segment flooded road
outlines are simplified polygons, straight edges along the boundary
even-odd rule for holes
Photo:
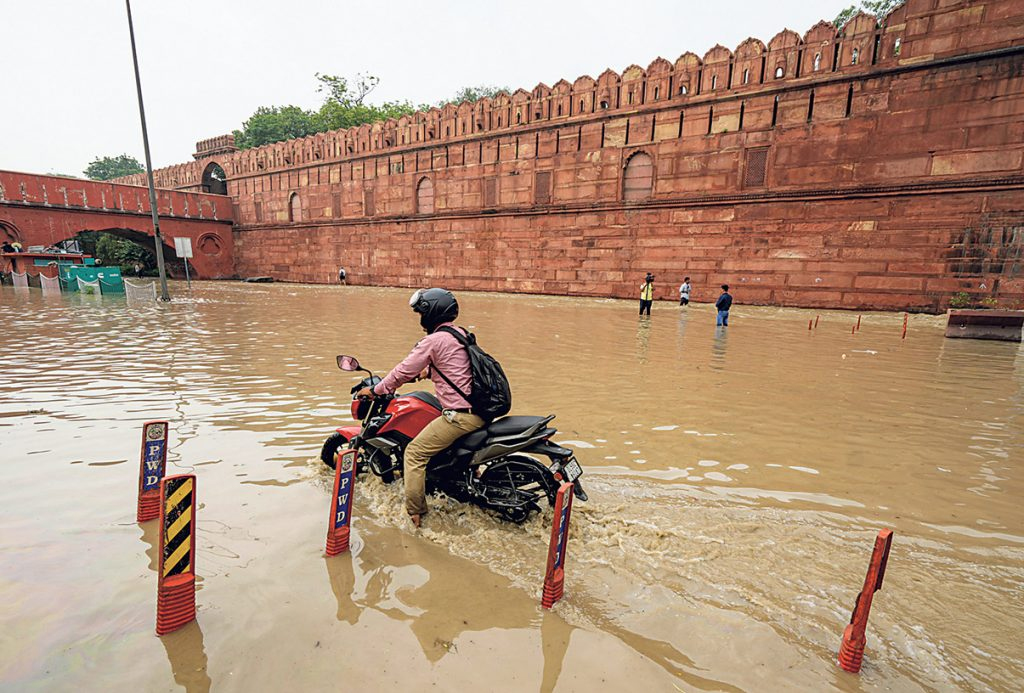
[[[650,319],[638,319],[634,302],[462,293],[462,320],[507,370],[518,414],[557,414],[558,442],[578,450],[592,501],[575,505],[564,601],[548,614],[538,608],[551,511],[517,528],[467,506],[436,499],[424,530],[414,531],[403,515],[400,483],[387,488],[371,475],[356,486],[354,553],[330,559],[322,557],[331,478],[316,456],[334,426],[350,423],[347,392],[356,379],[335,369],[334,354],[350,352],[375,371],[391,367],[421,335],[404,290],[197,282],[191,294],[178,284],[168,306],[131,306],[113,297],[57,296],[0,287],[0,603],[0,690],[184,690],[373,689],[414,684],[445,690],[548,691],[641,687],[652,690],[1019,690],[1024,676],[1024,471],[1024,363],[1018,345],[942,339],[943,317],[912,316],[906,341],[900,341],[901,315],[864,314],[860,333],[851,334],[856,314],[736,306],[728,329],[716,330],[711,307],[657,304]],[[135,523],[140,425],[154,418],[172,422],[168,473],[198,474],[198,622],[164,639],[154,636],[156,523]],[[874,536],[884,526],[896,533],[884,587],[875,598],[862,674],[845,675],[833,660],[864,576]]]

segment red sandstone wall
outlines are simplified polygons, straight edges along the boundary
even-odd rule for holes
[[[745,203],[725,206],[603,211],[403,221],[243,231],[236,233],[236,265],[244,275],[269,275],[293,281],[322,282],[335,280],[338,266],[347,268],[349,283],[406,286],[446,285],[450,288],[602,296],[634,297],[647,270],[658,277],[658,298],[673,299],[684,274],[692,277],[695,301],[715,300],[720,282],[730,283],[740,303],[854,308],[938,310],[950,294],[962,290],[1024,299],[1024,279],[1018,257],[975,252],[982,244],[964,246],[962,235],[947,230],[966,216],[979,220],[972,233],[980,236],[1022,234],[1019,192],[969,193],[936,194],[902,195],[814,204],[801,201]]]
[[[706,285],[747,280],[752,301],[804,305],[940,308],[954,289],[1024,299],[1016,279],[1024,233],[1024,0],[912,0],[891,13],[880,29],[869,15],[856,16],[841,31],[821,22],[802,36],[784,30],[766,45],[749,38],[733,52],[718,45],[706,53],[614,72],[419,113],[409,117],[226,154],[226,142],[209,140],[195,162],[159,171],[159,184],[195,188],[211,161],[223,166],[238,204],[238,272],[326,282],[341,261],[357,276],[360,272],[330,244],[344,241],[373,261],[372,283],[422,284],[425,277],[459,288],[628,295],[648,268],[675,284],[687,273]]]

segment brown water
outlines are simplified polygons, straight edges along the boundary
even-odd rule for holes
[[[348,422],[349,375],[335,370],[333,355],[350,352],[375,369],[389,368],[420,335],[404,290],[204,283],[165,306],[130,306],[118,299],[0,289],[0,621],[0,688],[7,690],[176,690],[380,689],[409,684],[446,690],[571,690],[645,688],[660,690],[1019,690],[1024,676],[1024,511],[1022,361],[1017,345],[942,339],[942,318],[912,316],[907,340],[900,341],[901,315],[867,314],[853,336],[854,315],[823,311],[817,331],[807,331],[808,311],[737,306],[728,329],[716,331],[710,307],[658,304],[650,320],[639,321],[632,302],[463,293],[463,321],[502,362],[514,385],[517,413],[557,413],[558,441],[578,448],[592,502],[575,506],[565,600],[547,614],[538,605],[551,513],[516,528],[475,509],[437,499],[425,530],[413,531],[402,514],[399,485],[384,487],[372,476],[357,486],[354,552],[331,560],[322,558],[330,478],[315,458],[332,427]],[[154,635],[156,524],[134,522],[140,423],[160,417],[172,421],[168,472],[198,474],[199,622],[162,640]],[[833,660],[864,575],[874,535],[883,526],[896,532],[884,588],[876,595],[862,675],[845,675]]]

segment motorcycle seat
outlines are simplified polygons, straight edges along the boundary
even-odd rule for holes
[[[507,416],[494,421],[486,427],[486,431],[490,435],[497,437],[512,435],[526,431],[548,421],[554,417],[526,416]]]
[[[481,446],[488,436],[487,428],[485,427],[468,434],[457,440],[454,447],[458,450],[467,452],[475,450]]]

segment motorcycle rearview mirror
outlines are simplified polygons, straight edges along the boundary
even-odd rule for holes
[[[346,355],[338,355],[336,358],[339,369],[346,371],[358,371],[363,370],[357,359],[355,357]]]

